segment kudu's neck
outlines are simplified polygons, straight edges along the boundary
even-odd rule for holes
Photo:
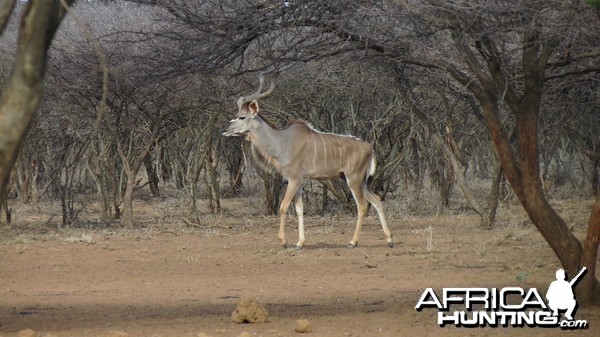
[[[255,118],[254,126],[249,131],[251,135],[250,140],[263,152],[276,159],[277,159],[281,156],[283,144],[285,140],[281,136],[281,131],[275,129],[259,116]]]

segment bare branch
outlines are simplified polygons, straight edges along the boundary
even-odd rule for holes
[[[17,0],[5,0],[0,7],[0,35],[1,35],[5,28],[9,20],[15,4]]]

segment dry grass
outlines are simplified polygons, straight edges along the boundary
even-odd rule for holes
[[[80,244],[78,243],[85,244],[95,244],[96,242],[93,235],[89,233],[84,233],[79,236],[69,235],[61,241],[65,244]]]
[[[131,229],[121,227],[119,220],[103,219],[98,216],[101,212],[94,195],[80,196],[78,202],[84,209],[75,223],[66,229],[61,227],[60,204],[54,201],[44,201],[35,205],[9,201],[13,214],[13,222],[10,226],[0,225],[0,240],[17,245],[22,245],[32,240],[56,240],[70,244],[78,243],[89,244],[94,242],[96,237],[120,236],[143,240],[162,235],[179,235],[194,234],[206,237],[227,235],[258,229],[271,233],[278,225],[278,216],[265,216],[262,195],[264,188],[260,182],[248,180],[240,196],[220,200],[223,208],[219,214],[209,214],[207,201],[199,199],[196,210],[192,210],[188,192],[163,187],[163,196],[154,199],[144,191],[139,191],[134,204],[135,227]],[[422,236],[423,248],[427,253],[441,249],[438,234],[435,223],[450,215],[452,221],[461,221],[453,216],[475,216],[459,193],[455,188],[450,206],[442,216],[438,216],[438,193],[428,187],[417,191],[410,188],[403,193],[388,196],[384,203],[386,214],[391,223],[419,223],[410,233]],[[306,234],[310,241],[325,244],[331,243],[329,237],[331,233],[343,233],[349,236],[356,220],[355,215],[332,200],[326,214],[320,214],[321,201],[319,193],[320,187],[317,182],[307,186],[305,209]],[[508,241],[527,243],[527,239],[536,231],[520,205],[512,198],[500,203],[495,230],[486,241],[473,243],[474,254],[481,255],[492,247],[501,246]],[[579,196],[575,191],[556,187],[551,195],[558,196],[550,201],[571,229],[585,228],[592,200]],[[482,180],[472,185],[484,201],[487,182]],[[288,218],[288,233],[295,233],[296,219],[292,209]],[[379,226],[375,211],[371,209],[365,226]],[[573,199],[564,199],[568,195],[574,195]]]

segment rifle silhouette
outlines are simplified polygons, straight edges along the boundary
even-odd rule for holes
[[[571,287],[573,286],[584,273],[586,271],[586,267],[584,266],[579,272],[569,283]]]

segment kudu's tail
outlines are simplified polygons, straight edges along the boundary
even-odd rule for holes
[[[375,174],[376,168],[376,164],[375,157],[376,156],[372,155],[367,175],[367,179]]]

